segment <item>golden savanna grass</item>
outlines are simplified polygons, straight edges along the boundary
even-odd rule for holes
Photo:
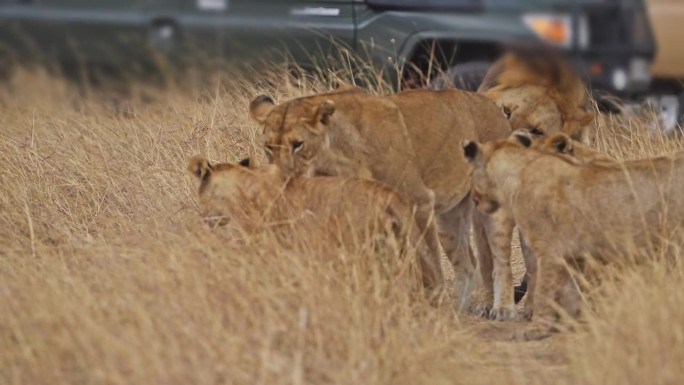
[[[189,155],[202,154],[215,161],[236,161],[246,156],[263,157],[258,128],[248,120],[247,105],[256,94],[267,93],[281,100],[325,89],[321,84],[284,81],[261,82],[258,87],[245,80],[217,81],[210,88],[172,87],[164,91],[133,89],[126,97],[106,95],[99,91],[78,92],[64,82],[35,72],[18,72],[0,92],[0,229],[0,384],[609,384],[676,384],[684,382],[684,268],[678,258],[652,256],[644,264],[625,263],[606,272],[601,284],[586,293],[587,315],[576,331],[535,342],[514,341],[510,338],[524,323],[499,323],[456,314],[449,306],[433,307],[422,298],[411,260],[398,258],[395,250],[380,251],[362,244],[353,249],[332,248],[319,242],[315,234],[291,233],[296,242],[281,248],[268,228],[253,235],[207,228],[199,218],[192,182],[185,169]],[[653,135],[639,119],[601,119],[597,146],[619,157],[632,158],[684,148],[680,140]]]

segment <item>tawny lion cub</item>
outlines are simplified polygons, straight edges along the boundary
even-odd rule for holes
[[[189,159],[188,170],[197,180],[199,202],[202,214],[208,223],[218,225],[230,224],[250,232],[264,226],[282,226],[287,233],[287,225],[324,231],[341,244],[353,247],[378,236],[394,237],[400,247],[405,240],[415,246],[420,268],[424,268],[427,250],[413,221],[412,209],[391,191],[370,180],[336,177],[286,178],[278,166],[272,165],[249,167],[246,162],[239,165],[225,163],[211,164],[199,155]]]
[[[554,309],[554,303],[560,304],[569,313],[576,313],[579,309],[578,298],[569,298],[567,294],[572,293],[569,266],[582,272],[587,254],[606,264],[615,256],[646,250],[654,246],[663,235],[681,229],[684,207],[684,151],[671,156],[635,161],[582,163],[569,157],[525,147],[528,141],[499,140],[482,144],[472,141],[463,141],[464,156],[473,167],[472,187],[481,202],[480,209],[494,211],[501,206],[509,210],[538,259],[538,274],[530,274],[526,310],[550,326],[558,315]]]
[[[512,133],[508,140],[534,149],[564,157],[567,160],[579,164],[614,164],[618,160],[578,141],[565,134],[557,134],[549,136],[544,136],[536,129],[518,129]],[[515,303],[519,302],[526,293],[529,276],[536,273],[536,257],[529,247],[521,231],[520,236],[520,243],[527,271],[520,286],[516,287]],[[486,206],[492,203],[481,199],[476,192],[472,192],[478,211],[489,212],[494,211]],[[512,237],[502,233],[496,236],[500,239],[495,243],[506,244],[510,243]],[[500,214],[497,209],[497,216],[508,216],[508,220],[513,221],[508,210],[504,210]],[[523,317],[529,318],[531,314],[529,310],[524,313]]]

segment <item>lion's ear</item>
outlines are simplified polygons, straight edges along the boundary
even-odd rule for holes
[[[275,105],[272,99],[268,96],[264,95],[260,95],[255,98],[250,104],[249,108],[250,112],[250,115],[257,123],[262,124],[264,123],[267,116],[274,109]]]
[[[319,122],[325,125],[328,125],[331,117],[335,111],[335,103],[331,100],[326,100],[320,104],[316,112],[315,117],[316,121],[315,123]]]
[[[200,180],[204,180],[213,170],[208,160],[201,156],[195,155],[189,159],[188,165],[187,169],[193,176]]]
[[[473,164],[477,164],[481,163],[482,153],[480,146],[476,141],[462,140],[461,145],[463,149],[463,154],[465,158],[469,163]]]
[[[516,132],[513,136],[516,142],[524,147],[529,148],[532,144],[532,140],[530,136],[529,132]]]
[[[573,148],[572,139],[568,136],[564,134],[558,134],[549,139],[551,146],[556,153],[563,154],[573,154]]]

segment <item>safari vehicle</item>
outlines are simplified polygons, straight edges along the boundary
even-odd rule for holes
[[[73,62],[129,64],[148,53],[148,48],[186,58],[189,49],[244,62],[249,60],[282,59],[284,51],[288,58],[305,68],[329,68],[335,60],[348,64],[352,57],[359,58],[356,70],[367,67],[380,71],[398,88],[430,85],[437,87],[453,84],[459,87],[474,88],[505,45],[545,42],[567,52],[595,88],[625,97],[640,95],[648,89],[650,78],[648,68],[655,49],[643,0],[266,0],[0,0],[0,39],[4,42],[2,51],[20,58],[36,55],[46,60],[64,63]]]
[[[647,0],[650,17],[658,47],[658,52],[652,67],[653,80],[649,92],[652,96],[651,101],[660,111],[660,116],[663,130],[671,131],[684,123],[684,46],[681,39],[684,35],[684,2],[680,0]]]

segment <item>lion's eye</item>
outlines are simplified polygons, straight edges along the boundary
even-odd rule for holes
[[[291,146],[293,151],[296,151],[302,147],[303,143],[302,141],[296,140],[294,141],[292,141]]]
[[[510,119],[512,113],[509,107],[504,106],[502,109],[503,112],[507,119]]]

